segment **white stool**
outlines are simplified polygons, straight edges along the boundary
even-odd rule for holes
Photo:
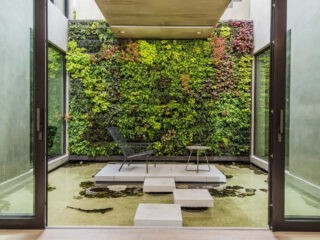
[[[200,171],[210,171],[210,167],[207,156],[206,155],[205,151],[212,149],[208,146],[198,146],[194,145],[196,146],[187,146],[186,149],[188,149],[190,152],[190,154],[187,161],[186,168],[184,168],[188,171],[197,171],[197,174]],[[208,167],[208,170],[200,170],[199,167],[199,153],[200,151],[204,151],[204,153]],[[196,170],[190,169],[188,169],[188,165],[193,152],[194,151],[196,151],[197,155],[197,168]]]

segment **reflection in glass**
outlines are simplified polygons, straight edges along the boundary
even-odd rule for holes
[[[49,158],[59,156],[65,153],[64,145],[64,55],[59,51],[53,47],[49,47],[48,50],[48,135],[47,133],[48,139],[47,143],[48,145],[48,154]]]
[[[285,188],[285,214],[287,218],[304,218],[320,216],[320,139],[320,109],[319,105],[320,101],[320,48],[318,48],[320,35],[320,30],[318,26],[319,18],[320,1],[316,0],[303,1],[295,0],[288,0],[287,9],[287,71],[286,106],[286,151]],[[301,18],[301,13],[305,13]]]
[[[270,49],[268,49],[256,56],[256,64],[255,68],[256,73],[255,86],[255,119],[254,142],[254,154],[255,156],[268,161],[269,141],[269,95],[270,73]]]
[[[33,67],[33,61],[34,57],[33,50],[34,35],[33,34],[34,4],[32,0],[3,0],[1,3],[0,14],[1,18],[0,29],[2,35],[0,39],[0,50],[1,54],[0,61],[0,101],[1,105],[0,126],[0,216],[4,217],[10,215],[29,216],[34,214],[34,188],[33,159],[34,154],[33,141],[33,122],[32,117],[34,113],[33,94],[34,90]]]

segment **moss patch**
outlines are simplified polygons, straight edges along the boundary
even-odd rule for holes
[[[143,191],[142,187],[136,186],[129,186],[124,189],[125,190],[117,191],[109,190],[108,185],[99,185],[97,186],[92,186],[88,187],[82,186],[83,190],[80,191],[78,195],[83,196],[89,198],[116,198],[132,196],[141,196],[143,195]]]
[[[113,210],[113,208],[107,208],[91,209],[85,209],[77,207],[67,206],[67,208],[77,210],[81,212],[90,213],[99,213],[103,214],[109,211]]]

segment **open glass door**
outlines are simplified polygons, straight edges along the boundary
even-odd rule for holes
[[[0,93],[1,112],[0,121],[0,228],[43,228],[45,223],[45,193],[46,185],[45,136],[45,110],[46,48],[46,33],[45,29],[46,21],[46,0],[2,0],[0,11],[0,50],[1,54],[0,63],[0,80],[1,84]]]
[[[273,71],[271,85],[271,112],[270,123],[272,127],[271,134],[271,179],[270,183],[272,188],[270,200],[270,224],[274,230],[320,230],[320,105],[320,48],[318,47],[320,35],[319,21],[320,7],[320,1],[316,0],[301,1],[297,0],[273,0],[273,28],[272,61]]]

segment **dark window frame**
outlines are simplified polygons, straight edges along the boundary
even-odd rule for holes
[[[44,113],[46,106],[46,74],[47,52],[46,42],[47,38],[47,5],[46,1],[34,1],[34,96],[33,94],[34,99],[33,114],[32,119],[36,119],[38,120],[33,122],[34,142],[33,146],[34,152],[34,184],[35,182],[34,191],[34,216],[23,216],[19,215],[11,216],[1,216],[0,221],[0,228],[7,229],[44,229],[45,227],[47,183],[47,165],[45,148],[46,144],[46,134],[47,130],[45,124],[47,120]],[[37,130],[37,125],[39,129]]]
[[[285,143],[285,135],[281,134],[282,141],[278,141],[279,135],[279,129],[281,120],[281,113],[286,111],[286,64],[287,13],[287,0],[272,0],[271,41],[271,70],[270,93],[270,107],[269,124],[270,128],[269,135],[270,142],[269,147],[270,151],[269,164],[269,199],[269,226],[274,231],[320,231],[320,218],[308,217],[291,218],[289,219],[285,217]]]

